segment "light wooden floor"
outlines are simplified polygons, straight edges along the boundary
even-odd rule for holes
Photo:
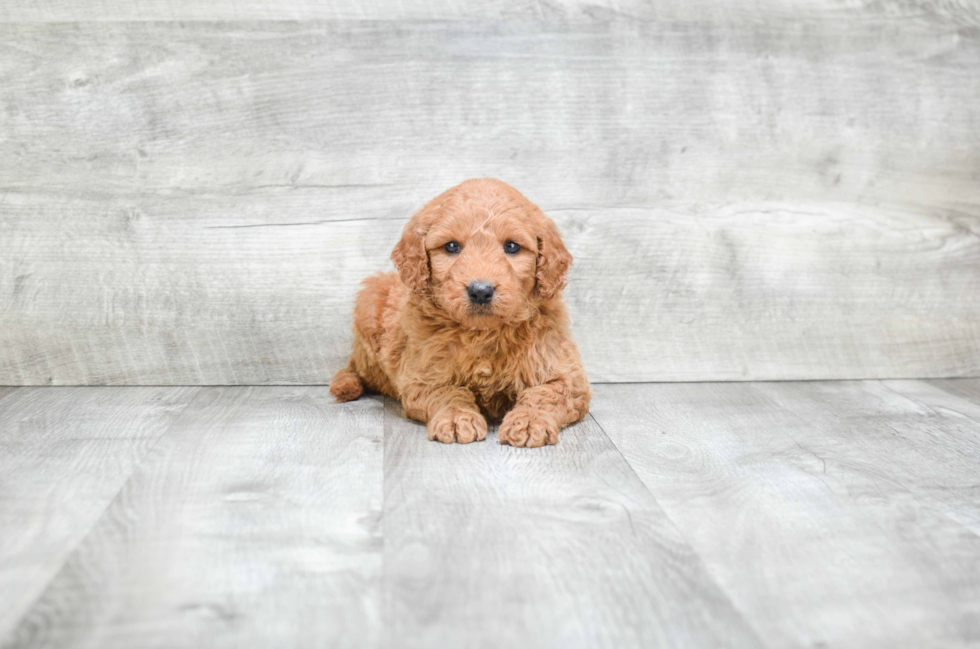
[[[912,647],[980,646],[980,380],[597,385],[592,417],[564,432],[558,447],[532,451],[499,446],[493,432],[484,443],[451,447],[428,442],[422,426],[403,418],[399,405],[376,396],[337,405],[323,387],[160,387],[0,388],[0,644],[4,647],[563,647]]]

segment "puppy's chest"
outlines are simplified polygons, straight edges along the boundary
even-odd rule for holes
[[[457,381],[472,391],[481,407],[492,413],[498,410],[508,408],[520,391],[524,389],[526,382],[519,357],[499,355],[477,348],[456,348],[454,356]]]
[[[519,376],[520,372],[519,365],[513,359],[503,358],[464,351],[456,354],[455,361],[455,370],[458,378],[472,389],[477,389],[493,391],[511,389],[520,381]]]

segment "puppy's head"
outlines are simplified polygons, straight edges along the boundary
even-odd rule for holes
[[[414,292],[434,300],[453,320],[467,327],[482,328],[525,320],[532,316],[541,302],[556,297],[564,287],[572,259],[562,242],[556,226],[542,211],[511,186],[495,179],[475,179],[466,181],[435,198],[411,218],[391,256],[403,282]]]

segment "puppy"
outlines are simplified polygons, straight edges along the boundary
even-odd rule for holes
[[[496,179],[470,179],[436,197],[411,218],[391,256],[398,273],[377,274],[365,280],[354,309],[353,348],[349,363],[332,378],[330,391],[340,402],[359,398],[365,387],[400,400],[407,416],[426,423],[430,441],[467,443],[485,439],[488,420],[501,421],[498,434],[500,443],[530,448],[557,443],[560,429],[586,416],[592,392],[570,333],[567,313],[561,294],[572,259],[551,219],[513,187]]]

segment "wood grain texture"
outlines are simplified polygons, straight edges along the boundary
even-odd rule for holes
[[[980,372],[980,159],[974,143],[980,138],[980,35],[957,22],[910,10],[900,22],[879,2],[860,20],[645,22],[617,21],[0,24],[0,134],[6,154],[0,160],[0,384],[119,384],[322,383],[344,360],[353,292],[366,273],[391,268],[386,258],[405,218],[425,200],[468,176],[494,175],[515,184],[557,219],[577,260],[567,295],[586,367],[595,381],[969,376]],[[949,3],[936,12],[967,15],[966,5]]]
[[[84,538],[143,458],[196,393],[198,388],[24,388],[15,391],[0,388],[0,585],[0,638],[6,635],[39,596],[79,542]]]
[[[889,433],[893,431],[903,436],[915,448],[889,464],[887,471],[894,481],[904,485],[919,497],[928,501],[937,509],[980,535],[980,484],[977,467],[980,462],[980,399],[977,390],[978,380],[944,380],[937,386],[918,381],[887,381],[885,386],[913,403],[909,415],[889,421],[886,413],[877,414],[873,408],[865,408],[860,414],[876,421],[887,423]],[[863,437],[862,441],[867,444],[873,440]]]
[[[577,258],[566,294],[584,361],[593,381],[848,377],[948,376],[980,372],[980,241],[954,216],[929,218],[909,211],[816,206],[806,215],[786,206],[748,205],[702,208],[674,205],[656,209],[552,210]],[[32,197],[8,200],[0,211],[22,211],[10,232],[19,249],[0,287],[10,300],[0,335],[0,376],[9,384],[138,384],[323,383],[347,360],[352,303],[361,278],[391,266],[384,256],[399,237],[403,219],[378,206],[379,220],[346,219],[329,208],[310,218],[316,202],[330,203],[316,190],[233,197],[111,199],[110,204],[75,198],[44,204]]]
[[[499,445],[493,430],[484,443],[448,446],[427,441],[424,426],[403,418],[400,407],[388,399],[385,423],[385,647],[579,647],[583,646],[642,647],[763,646],[705,573],[702,565],[605,435],[590,419],[564,430],[558,446],[544,449],[518,449]]]
[[[13,0],[0,7],[0,22],[124,21],[163,20],[305,20],[314,19],[337,20],[403,20],[542,19],[642,17],[651,14],[645,3],[634,0],[550,0],[546,3],[535,0],[490,0],[486,2],[472,3],[459,0],[405,0],[364,3],[347,3],[336,0],[325,2],[302,0],[285,5],[268,0],[246,0],[235,2],[221,0],[205,3],[168,0],[148,0],[136,5],[116,0],[96,0],[84,8],[67,0],[43,0],[39,2]],[[670,7],[668,11],[675,15],[678,8]]]
[[[338,19],[368,20],[577,19],[616,20],[771,20],[775,17],[845,20],[876,18],[923,18],[951,21],[967,25],[980,24],[980,6],[973,0],[840,0],[836,1],[790,0],[762,0],[750,3],[727,3],[716,0],[665,0],[654,3],[632,0],[495,0],[475,3],[456,0],[392,0],[363,3],[332,1],[299,0],[285,4],[269,0],[214,0],[204,3],[187,0],[145,0],[135,3],[118,0],[95,0],[81,4],[70,0],[8,0],[0,6],[0,22],[133,21],[150,20],[271,20]]]
[[[266,388],[205,388],[173,425],[10,637],[4,647],[314,647],[358,647],[377,645],[381,564],[380,518],[382,490],[382,402],[370,399],[343,405],[335,404],[324,388]]]
[[[980,379],[943,379],[926,381],[928,384],[966,400],[976,405],[980,405]]]
[[[977,481],[980,465],[967,462],[960,447],[939,442],[951,424],[938,417],[922,417],[921,407],[875,382],[748,384],[749,383],[597,386],[593,414],[748,622],[772,646],[893,647],[969,646],[980,638],[980,537],[936,508],[933,500],[920,498],[918,488],[950,483],[929,470],[946,457],[946,472]],[[927,467],[907,472],[918,461]]]
[[[423,426],[404,419],[396,403],[376,398],[336,405],[322,387],[189,388],[0,388],[0,620],[20,623],[0,628],[0,647],[411,647],[740,646],[878,648],[973,646],[980,640],[980,532],[975,525],[980,426],[977,380],[597,385],[592,418],[567,429],[557,447],[527,450],[499,446],[493,430],[485,443],[447,446],[427,441]]]

